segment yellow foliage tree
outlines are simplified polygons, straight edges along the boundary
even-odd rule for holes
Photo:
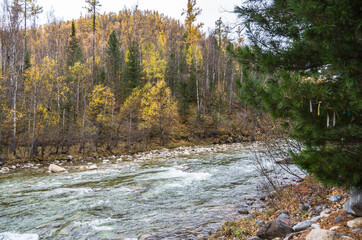
[[[130,95],[123,105],[120,112],[122,116],[128,118],[130,122],[129,131],[129,137],[130,139],[131,123],[136,122],[139,130],[145,130],[147,135],[158,136],[160,137],[161,145],[163,145],[168,138],[173,134],[178,125],[178,106],[177,102],[173,97],[169,88],[164,80],[160,80],[155,83],[147,83],[142,89],[138,88],[134,89],[133,93]]]
[[[139,129],[146,129],[155,134],[159,134],[161,141],[161,146],[167,138],[172,134],[178,121],[178,114],[177,101],[173,97],[169,88],[164,80],[158,80],[155,84],[147,83],[144,87],[143,91],[143,95],[141,99],[141,121],[139,125]]]
[[[108,87],[101,84],[95,86],[91,94],[90,100],[89,103],[89,111],[90,119],[94,121],[98,126],[109,126],[112,124],[114,108],[115,104],[115,99],[114,95],[109,87]]]

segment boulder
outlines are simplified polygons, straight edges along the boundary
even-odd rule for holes
[[[54,164],[50,164],[49,169],[50,172],[53,173],[65,172],[66,170],[66,169],[61,167]]]
[[[306,221],[301,222],[297,224],[294,227],[293,225],[293,230],[297,232],[300,231],[304,230],[310,227],[313,223],[314,222],[310,220],[306,220]]]
[[[7,167],[3,167],[2,169],[1,167],[0,173],[9,173],[10,169]]]
[[[329,198],[329,201],[334,202],[340,202],[344,197],[340,195],[336,194],[335,195],[331,195]]]
[[[347,222],[347,226],[351,228],[357,228],[362,227],[362,217],[361,217],[359,218],[358,218],[351,220]]]
[[[362,217],[362,189],[353,189],[351,192],[351,196],[346,202],[344,205],[344,208],[345,212],[361,217]]]
[[[279,237],[283,238],[288,235],[288,234],[293,233],[293,229],[287,224],[284,222],[280,220],[277,219],[269,222],[258,231],[257,234],[258,237],[264,239],[273,239]]]
[[[339,238],[338,234],[332,231],[330,231],[322,229],[314,229],[306,236],[306,240],[338,240]]]

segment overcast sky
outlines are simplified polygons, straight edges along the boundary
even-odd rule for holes
[[[181,16],[182,10],[186,8],[187,0],[100,0],[101,6],[100,13],[117,12],[125,8],[131,8],[138,4],[139,9],[146,10],[155,10],[166,15],[179,20],[184,21],[184,16]],[[197,0],[197,6],[202,9],[202,14],[198,17],[197,22],[204,22],[204,31],[207,32],[208,28],[212,29],[215,25],[215,21],[221,16],[224,23],[230,23],[230,27],[236,20],[236,15],[230,12],[233,10],[234,6],[240,4],[241,0]],[[80,14],[86,15],[86,11],[83,7],[86,5],[84,0],[38,0],[38,4],[43,7],[44,12],[39,19],[41,23],[46,23],[46,14],[50,9],[54,8],[54,14],[58,19],[69,20],[79,18]]]

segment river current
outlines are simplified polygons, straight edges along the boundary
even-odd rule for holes
[[[243,198],[256,195],[261,178],[256,170],[254,157],[250,145],[234,144],[223,148],[211,147],[203,147],[204,151],[184,150],[164,150],[168,153],[155,155],[148,154],[148,159],[140,157],[113,157],[100,162],[83,163],[86,164],[97,164],[98,168],[90,171],[79,171],[79,166],[64,166],[70,173],[51,174],[42,169],[17,172],[0,176],[0,239],[34,240],[39,239],[136,239],[140,238],[153,239],[195,239],[201,236],[206,236],[220,226],[224,221],[235,218],[238,214],[236,208]],[[172,155],[172,151],[179,152]]]

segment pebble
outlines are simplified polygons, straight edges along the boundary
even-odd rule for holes
[[[340,222],[342,222],[344,217],[340,216],[336,217],[334,220],[334,224],[336,224]]]
[[[330,228],[330,231],[334,231],[340,228],[339,226],[334,226]]]
[[[334,202],[340,202],[344,197],[340,195],[336,194],[335,195],[331,195],[329,198],[329,201]]]

